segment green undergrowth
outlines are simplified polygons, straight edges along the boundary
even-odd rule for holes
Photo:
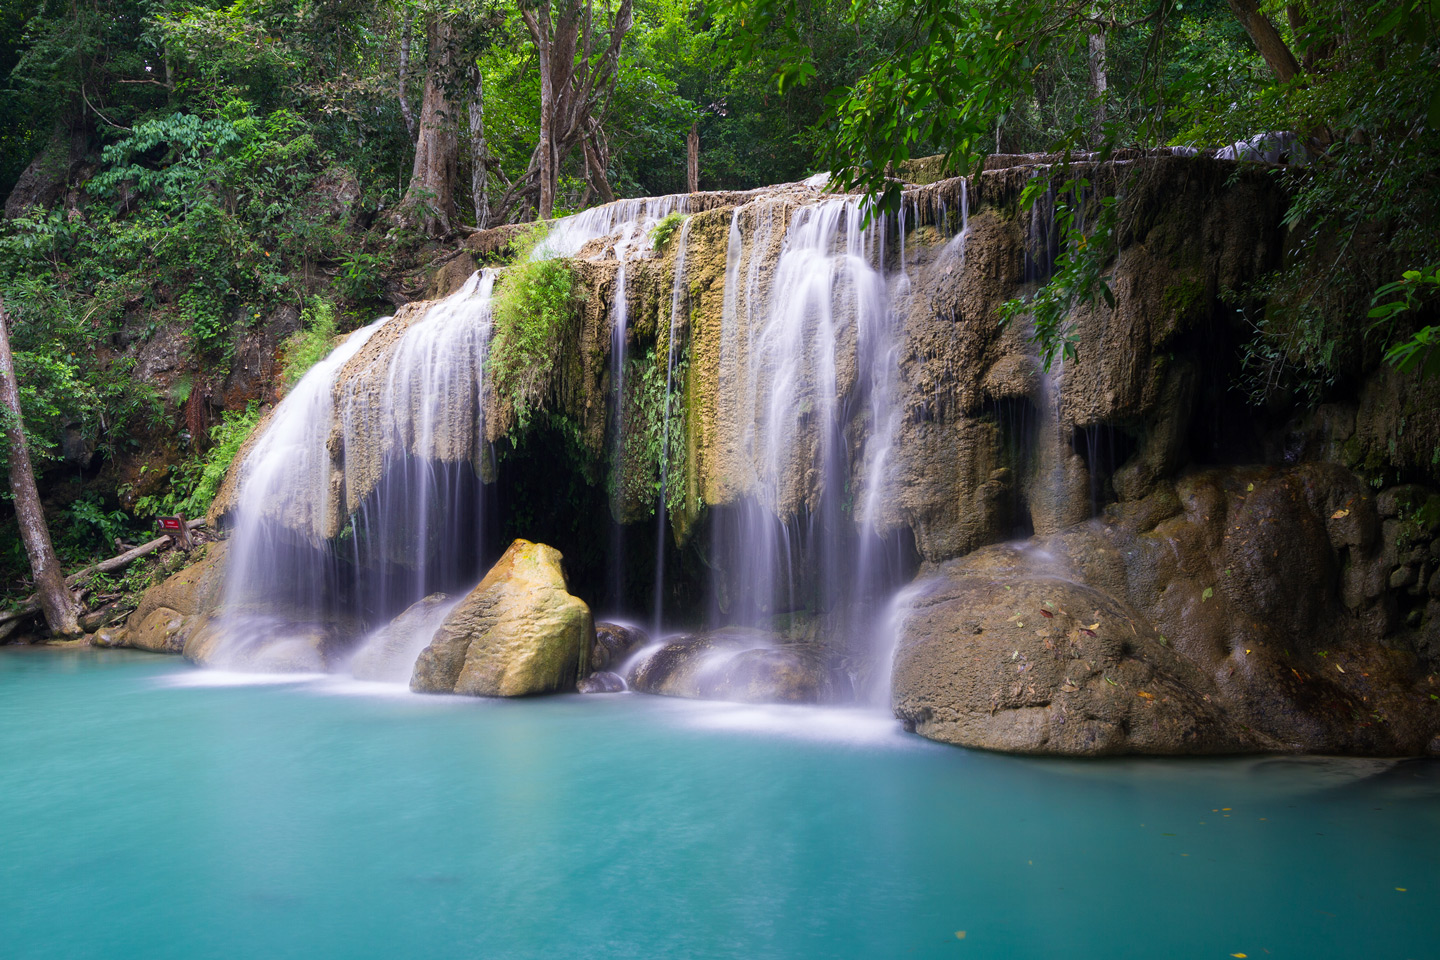
[[[281,378],[287,391],[295,386],[306,372],[330,352],[337,333],[336,309],[333,303],[316,296],[302,313],[302,329],[288,337],[282,347],[284,360]]]
[[[170,468],[169,482],[164,493],[142,497],[137,500],[135,510],[141,516],[183,515],[189,519],[206,515],[232,463],[260,419],[258,404],[251,402],[243,412],[227,412],[222,421],[211,429],[211,446],[203,453],[198,452]]]
[[[688,382],[688,357],[679,359],[673,369],[667,395],[667,372],[663,360],[653,348],[640,357],[629,360],[626,365],[626,397],[619,398],[621,443],[614,455],[608,481],[608,491],[614,504],[627,505],[637,510],[639,520],[652,516],[663,492],[667,511],[672,513],[684,509],[688,459],[686,386]],[[667,407],[669,411],[668,436],[666,428]]]
[[[537,230],[524,242],[517,243],[516,259],[499,280],[494,300],[492,337],[488,361],[489,371],[497,395],[513,403],[518,431],[525,431],[542,405],[560,357],[563,334],[573,324],[579,296],[571,269],[560,259],[530,260],[530,252],[545,236]]]

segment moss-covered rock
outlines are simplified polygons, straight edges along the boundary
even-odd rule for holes
[[[130,615],[122,638],[104,645],[119,645],[161,653],[182,654],[189,639],[218,611],[223,590],[227,543],[213,542],[198,547],[195,561],[144,593],[135,611]]]

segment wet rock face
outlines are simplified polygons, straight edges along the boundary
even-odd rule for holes
[[[409,680],[417,654],[428,644],[439,624],[438,619],[453,605],[451,596],[437,592],[417,601],[386,625],[368,636],[349,664],[353,677],[363,680],[404,682]]]
[[[631,652],[650,643],[648,632],[636,626],[607,622],[600,622],[595,624],[595,642],[590,651],[589,666],[592,670],[603,671],[619,667]]]
[[[617,674],[607,671],[598,671],[577,682],[577,692],[584,694],[598,694],[623,692],[627,689],[624,679]]]
[[[414,665],[410,688],[418,692],[456,693],[477,696],[522,696],[570,689],[587,668],[586,660],[594,641],[594,629],[588,605],[568,593],[560,553],[551,547],[517,539],[481,582],[448,615]]]
[[[1167,754],[1236,752],[1260,745],[1214,704],[1215,683],[1164,643],[1139,613],[1100,590],[1039,572],[1044,568],[1010,547],[988,548],[943,568],[916,598],[905,624],[905,640],[896,658],[893,680],[895,714],[910,728],[930,738],[967,746],[1021,753],[1091,756],[1136,753]]]
[[[1440,730],[1440,684],[1423,614],[1412,627],[1396,616],[1411,587],[1395,587],[1372,491],[1342,467],[1313,464],[1294,468],[1230,468],[1191,475],[1141,500],[1111,506],[1104,517],[1022,544],[989,547],[931,570],[904,620],[895,661],[893,700],[897,714],[924,736],[964,745],[1020,752],[1086,755],[1270,750],[1377,755],[1420,755]]]
[[[627,679],[630,688],[639,692],[687,698],[752,702],[818,703],[832,698],[836,688],[835,680],[816,651],[808,648],[779,645],[777,637],[759,631],[729,628],[708,633],[681,637],[668,641],[633,667]]]

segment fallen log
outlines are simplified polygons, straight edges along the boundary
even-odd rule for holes
[[[73,588],[97,574],[115,571],[174,542],[170,535],[166,535],[131,549],[119,555],[85,568],[67,577],[65,581],[67,587]],[[41,606],[38,595],[29,598],[14,610],[0,613],[0,625],[40,612]],[[205,520],[201,518],[186,522],[187,529],[193,530],[205,526]]]

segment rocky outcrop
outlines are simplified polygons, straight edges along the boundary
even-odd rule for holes
[[[551,547],[517,539],[478,585],[448,615],[418,659],[411,680],[411,689],[421,692],[454,693],[476,696],[522,696],[571,689],[586,670],[586,655],[594,641],[594,629],[588,605],[568,593],[560,553]]]
[[[632,652],[648,644],[651,640],[645,630],[633,625],[608,622],[600,622],[595,624],[595,641],[590,651],[588,665],[591,670],[598,671],[612,670],[621,666]]]
[[[427,646],[444,619],[456,603],[448,594],[434,593],[416,602],[387,624],[366,637],[350,662],[350,671],[356,679],[387,682],[407,682],[410,678],[418,655]]]
[[[118,638],[112,633],[102,645],[116,645],[162,653],[179,654],[184,652],[187,643],[204,628],[219,607],[222,593],[227,543],[213,541],[198,548],[199,557],[186,567],[144,593],[137,608],[129,617],[122,637]]]
[[[645,693],[686,698],[753,702],[817,703],[833,699],[839,686],[817,649],[781,644],[777,636],[740,628],[729,628],[716,631],[671,639],[634,665],[626,679],[631,689]]]
[[[577,692],[583,694],[599,694],[624,692],[627,688],[624,679],[617,674],[609,671],[598,671],[577,682]]]
[[[1113,505],[1102,518],[1017,545],[991,546],[933,569],[913,593],[895,655],[893,698],[897,715],[925,736],[969,746],[1018,752],[1086,755],[1271,750],[1378,755],[1422,754],[1440,731],[1440,684],[1433,625],[1399,632],[1395,620],[1413,554],[1388,551],[1376,500],[1362,482],[1339,466],[1314,464],[1291,468],[1230,468],[1194,473],[1139,500]]]

